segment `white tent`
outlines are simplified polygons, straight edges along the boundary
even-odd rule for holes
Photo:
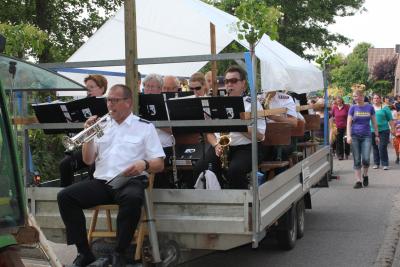
[[[237,18],[199,0],[136,0],[138,57],[146,58],[210,54],[210,22],[216,26],[216,40],[217,54],[235,39],[248,49],[248,43],[238,40],[235,25]],[[311,64],[276,42],[271,40],[265,35],[256,48],[256,55],[261,61],[261,73],[262,87],[263,91],[286,89],[300,93],[321,89],[323,84],[321,71]],[[111,18],[84,44],[67,60],[69,62],[125,59],[124,24],[124,9],[123,7]],[[202,67],[206,62],[146,65],[139,66],[139,70],[142,74],[155,73],[188,77]],[[91,68],[91,70],[101,70],[115,73],[120,76],[110,76],[106,75],[110,85],[117,83],[124,83],[125,66],[114,67]],[[85,74],[81,74],[69,72],[62,72],[65,75],[81,83]],[[82,70],[75,70],[72,72],[79,72]]]

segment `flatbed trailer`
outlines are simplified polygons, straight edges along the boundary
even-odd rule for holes
[[[305,208],[311,208],[311,199],[310,188],[322,181],[326,184],[331,170],[330,146],[320,146],[317,151],[283,172],[259,186],[256,179],[257,162],[253,161],[250,183],[250,188],[245,190],[234,190],[224,189],[220,190],[168,189],[153,189],[152,196],[157,232],[161,250],[165,249],[164,244],[171,246],[166,248],[175,253],[168,263],[164,262],[164,266],[168,266],[185,261],[205,251],[225,250],[251,243],[253,248],[257,248],[269,229],[277,230],[278,241],[283,248],[290,249],[294,247],[297,237],[301,237],[304,233],[304,214]],[[58,211],[57,194],[62,188],[38,187],[30,186],[26,188],[29,207],[47,238],[52,241],[65,244],[66,240],[65,228]],[[26,154],[29,149],[28,133],[29,129],[41,129],[49,126],[37,124],[24,126],[24,144],[26,182],[28,179],[28,164]],[[255,97],[252,97],[252,120],[225,120],[227,125],[256,125]],[[174,121],[176,122],[155,123],[157,127],[192,127],[201,122]],[[97,226],[97,230],[106,229],[105,216],[99,215]],[[242,57],[247,61],[248,73],[252,73],[250,56],[245,53]],[[210,126],[222,125],[224,120],[217,121],[202,121]],[[88,210],[84,212],[87,219],[88,228],[93,211]],[[253,142],[253,160],[255,158],[256,138],[254,133],[252,138]],[[58,129],[65,128],[65,125],[54,124],[49,128]],[[68,123],[67,128],[78,128],[72,123]],[[163,63],[171,58],[158,60]],[[255,96],[254,86],[250,92]]]
[[[180,263],[196,255],[196,250],[226,250],[246,244],[253,243],[253,247],[257,247],[269,229],[274,226],[279,233],[279,241],[284,248],[292,248],[297,237],[301,237],[304,230],[304,208],[311,208],[311,200],[310,189],[328,176],[331,168],[329,162],[330,152],[329,147],[322,147],[316,152],[277,176],[258,187],[259,205],[257,223],[253,223],[253,190],[229,190],[153,189],[152,198],[154,207],[156,226],[160,242],[162,244],[172,240],[177,244],[181,254]],[[31,211],[47,238],[53,242],[66,243],[66,238],[64,226],[58,211],[56,197],[61,188],[31,187],[26,189]],[[105,217],[99,216],[97,229],[106,229]],[[87,228],[93,212],[86,210]],[[260,230],[257,232],[254,226]],[[114,219],[116,214],[112,214]]]

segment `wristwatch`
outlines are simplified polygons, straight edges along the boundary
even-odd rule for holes
[[[145,163],[145,170],[146,172],[149,168],[149,162],[147,160],[143,159],[143,160]]]

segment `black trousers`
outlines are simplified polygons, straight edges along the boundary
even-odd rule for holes
[[[225,174],[226,176],[229,188],[234,189],[247,189],[248,185],[247,173],[249,173],[252,169],[252,155],[251,144],[248,145],[230,146],[228,156],[229,166]],[[221,177],[222,173],[220,158],[217,157],[215,153],[215,148],[210,147],[205,154],[205,158],[201,158],[196,164],[194,168],[193,175],[193,181],[188,185],[192,189],[196,181],[201,172],[209,168],[209,162],[212,166],[212,171],[218,176],[216,177]]]
[[[72,185],[59,192],[57,197],[60,213],[63,221],[66,227],[67,241],[67,245],[88,243],[87,239],[86,222],[83,210],[99,205],[106,204],[118,204],[119,208],[117,218],[117,242],[115,250],[118,252],[124,252],[131,242],[141,214],[141,209],[143,202],[145,185],[142,180],[147,178],[144,175],[130,180],[125,186],[117,190],[113,189],[103,181],[95,179],[91,180],[86,180]]]
[[[350,145],[346,142],[344,142],[344,137],[346,134],[346,128],[339,128],[337,129],[336,144],[336,152],[338,157],[343,158],[344,154],[345,155],[349,156],[350,152]]]
[[[83,150],[79,149],[68,154],[62,159],[59,165],[60,177],[61,187],[66,187],[70,185],[74,182],[74,174],[75,172],[84,168],[89,167],[89,166],[84,163],[82,157],[82,151]],[[94,166],[93,169],[89,168],[89,176],[93,175],[94,170]]]

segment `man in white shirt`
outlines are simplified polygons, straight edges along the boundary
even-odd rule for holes
[[[145,179],[147,173],[154,173],[162,171],[164,167],[164,154],[154,126],[150,123],[132,114],[132,91],[124,85],[115,85],[110,89],[107,99],[107,105],[111,119],[102,137],[93,139],[82,146],[83,161],[89,165],[95,163],[96,167],[93,180],[87,180],[70,186],[59,192],[58,201],[60,213],[66,227],[67,244],[76,244],[79,253],[74,262],[74,266],[86,266],[96,260],[89,247],[87,238],[85,218],[83,210],[101,204],[118,204],[119,208],[117,220],[117,241],[113,259],[112,266],[126,266],[124,254],[131,241],[140,217],[144,197]],[[113,188],[107,183],[120,174],[126,177],[132,177],[127,183],[118,188]],[[96,122],[96,115],[86,120],[85,129]]]
[[[230,132],[229,134],[231,141],[229,148],[229,153],[228,157],[229,161],[229,166],[226,172],[226,177],[228,181],[229,188],[236,189],[243,189],[247,188],[247,173],[251,171],[252,162],[251,155],[252,154],[251,145],[252,127],[248,127],[248,132]],[[245,96],[246,88],[246,72],[238,66],[231,66],[225,73],[225,84],[229,96],[242,96],[246,113],[251,111],[251,99],[249,96]],[[212,164],[213,170],[219,176],[221,172],[221,166],[220,157],[223,151],[221,146],[219,143],[220,134],[207,134],[207,140],[212,146],[207,152],[205,157],[198,161],[194,169],[194,177],[197,178],[202,171],[208,168],[210,162]],[[263,141],[266,127],[265,120],[266,119],[262,118],[257,120],[257,141]],[[262,110],[261,104],[257,101],[257,109]]]

